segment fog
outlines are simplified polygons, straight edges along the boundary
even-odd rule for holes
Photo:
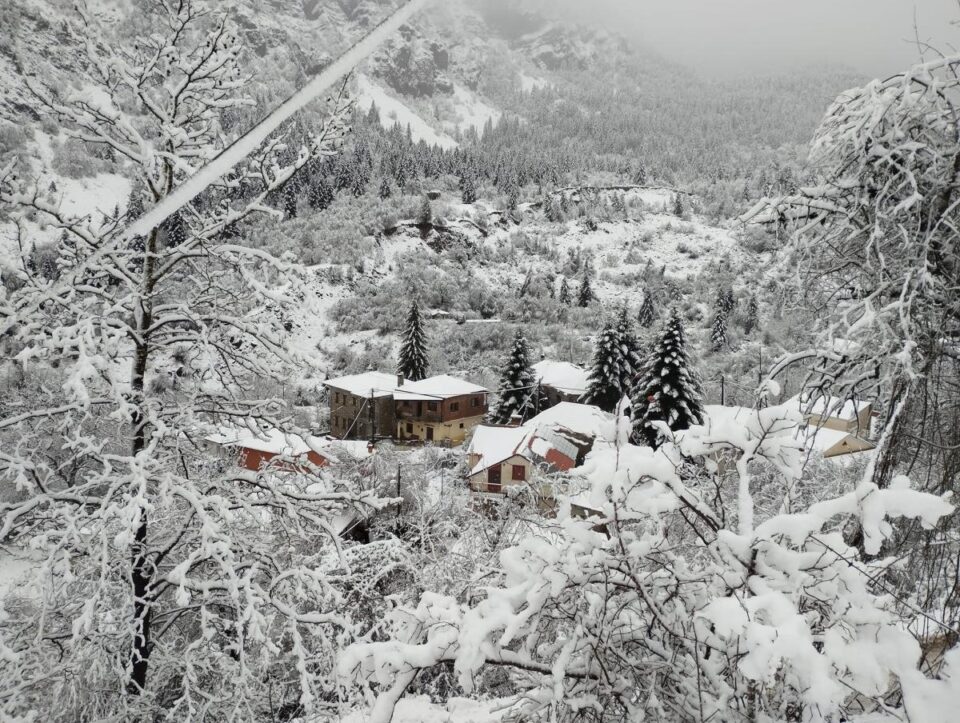
[[[825,63],[848,65],[868,75],[883,75],[907,67],[919,58],[915,20],[920,40],[947,51],[960,45],[960,30],[951,22],[960,19],[957,0],[591,0],[544,0],[541,8],[561,9],[578,20],[606,25],[630,34],[667,57],[708,73],[737,74],[757,68],[774,71],[799,66]]]

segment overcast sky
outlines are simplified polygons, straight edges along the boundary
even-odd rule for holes
[[[775,70],[826,61],[844,63],[870,75],[882,75],[906,68],[919,56],[914,40],[914,17],[918,22],[920,39],[935,42],[939,48],[960,47],[960,30],[949,23],[960,18],[959,0],[549,0],[548,6],[563,6],[581,20],[594,21],[601,18],[669,57],[708,72],[734,73],[755,67]]]

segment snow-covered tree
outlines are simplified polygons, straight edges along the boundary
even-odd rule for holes
[[[596,340],[594,354],[589,377],[588,387],[582,399],[583,403],[594,405],[608,412],[612,412],[627,391],[624,387],[624,379],[629,373],[630,363],[625,359],[623,342],[616,323],[609,319]]]
[[[421,201],[421,203],[417,213],[416,223],[421,226],[427,226],[433,223],[433,213],[431,204],[428,197],[424,196]]]
[[[644,293],[644,297],[638,315],[638,321],[641,326],[645,328],[649,328],[653,324],[656,319],[656,310],[653,301],[653,296],[651,291],[648,287]]]
[[[583,272],[577,298],[577,305],[582,308],[588,307],[596,298],[592,289],[590,268],[586,268]]]
[[[760,323],[759,314],[759,307],[757,299],[755,295],[751,295],[748,300],[747,307],[743,322],[743,327],[746,334],[751,334],[755,329],[759,328]]]
[[[923,650],[910,631],[909,620],[923,618],[886,594],[881,578],[890,561],[869,562],[843,540],[842,528],[854,519],[865,529],[868,551],[876,552],[901,517],[931,528],[953,510],[944,498],[913,490],[903,477],[894,489],[881,490],[868,481],[835,496],[800,484],[803,454],[794,436],[801,417],[795,409],[776,407],[759,410],[730,410],[682,433],[655,452],[628,444],[630,422],[621,417],[614,434],[600,438],[582,471],[578,504],[594,511],[582,520],[564,503],[549,534],[530,533],[500,555],[500,571],[483,579],[484,591],[472,603],[448,594],[424,593],[417,605],[399,605],[385,620],[389,639],[351,646],[340,659],[341,674],[371,692],[370,723],[389,723],[398,700],[417,675],[451,665],[461,688],[474,693],[485,669],[512,669],[516,694],[505,702],[512,717],[528,721],[585,720],[732,721],[951,721],[960,689],[960,651],[947,654],[946,675],[937,681],[917,669]],[[711,478],[703,469],[721,455],[731,459],[729,475]]]
[[[933,406],[943,408],[939,390],[929,388],[934,379],[928,373],[941,359],[955,356],[945,338],[957,335],[960,301],[960,208],[957,182],[958,140],[953,94],[960,88],[960,55],[939,56],[907,71],[843,93],[829,109],[813,139],[810,162],[820,173],[816,183],[806,184],[799,193],[772,201],[764,200],[744,218],[795,228],[793,242],[804,291],[817,301],[825,323],[814,347],[783,358],[770,372],[775,375],[789,365],[802,364],[813,371],[806,384],[840,399],[874,397],[888,400],[887,439],[911,446],[916,439],[931,439],[941,432],[917,428],[919,424],[935,423],[940,429],[957,426],[956,417],[936,420],[925,412]],[[891,465],[877,464],[876,470],[886,484],[892,471]],[[892,433],[899,424],[907,434]],[[915,419],[909,408],[916,403]],[[842,338],[842,351],[834,342]]]
[[[571,298],[570,294],[569,285],[566,277],[562,277],[558,297],[558,302],[562,305],[569,306],[571,302]]]
[[[378,192],[378,197],[382,200],[389,199],[392,195],[392,190],[388,176],[382,177]]]
[[[685,212],[682,196],[679,193],[675,194],[673,199],[672,210],[673,214],[679,217],[683,216]]]
[[[639,340],[633,329],[628,307],[624,305],[618,317],[616,329],[622,352],[621,377],[621,391],[628,396],[632,391],[633,385],[642,368],[645,357]]]
[[[699,376],[692,366],[686,346],[686,336],[680,314],[674,308],[640,374],[634,389],[632,411],[635,439],[650,446],[657,446],[664,438],[664,432],[658,424],[662,423],[672,431],[681,430],[702,422],[704,413],[702,403],[703,393]]]
[[[461,196],[462,203],[467,204],[474,204],[478,199],[478,193],[476,179],[472,173],[467,173],[462,177],[460,182]]]
[[[420,381],[428,376],[429,365],[427,355],[427,341],[418,301],[414,300],[409,311],[403,333],[401,346],[398,359],[397,372],[406,379],[413,381]]]
[[[0,299],[0,336],[16,349],[30,384],[30,407],[0,420],[0,484],[9,491],[0,503],[0,544],[32,550],[38,595],[3,607],[0,625],[0,718],[18,720],[267,719],[281,706],[311,714],[330,693],[329,671],[335,639],[351,624],[338,608],[338,592],[318,570],[318,561],[339,549],[331,520],[354,506],[379,505],[377,499],[315,470],[254,472],[219,463],[204,438],[231,428],[253,433],[290,424],[283,402],[264,397],[263,386],[300,368],[283,341],[283,321],[297,309],[308,280],[299,268],[230,236],[226,231],[271,209],[267,200],[312,159],[334,154],[345,131],[346,108],[340,107],[287,164],[281,161],[282,133],[265,143],[238,172],[253,194],[240,203],[228,178],[184,210],[181,241],[154,228],[136,249],[125,242],[125,219],[73,216],[41,190],[48,185],[9,174],[0,179],[0,197],[6,214],[29,214],[65,230],[73,248],[55,282],[25,271],[20,289]],[[34,85],[32,95],[19,99],[89,146],[110,148],[158,203],[236,135],[220,126],[221,115],[250,104],[239,66],[240,43],[226,18],[190,0],[146,5],[139,20],[151,28],[128,47],[113,42],[91,15],[62,27],[85,52],[77,64],[79,93]]]
[[[718,351],[726,347],[728,342],[727,337],[727,312],[724,306],[720,306],[716,310],[711,328],[711,346],[714,351]]]
[[[518,329],[515,335],[512,348],[501,374],[498,389],[498,402],[491,414],[492,421],[499,424],[508,424],[515,415],[519,415],[522,419],[528,419],[535,415],[539,409],[543,408],[542,400],[538,396],[539,388],[535,374],[531,366],[528,344],[522,331]]]

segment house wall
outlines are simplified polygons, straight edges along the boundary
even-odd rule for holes
[[[524,484],[532,478],[532,463],[522,456],[516,455],[496,466],[500,468],[501,474],[501,486],[497,489],[491,488],[488,483],[489,475],[489,468],[467,478],[471,490],[478,492],[501,492],[504,488],[520,484]],[[525,481],[513,481],[513,466],[521,466],[524,470]]]
[[[436,444],[460,445],[464,442],[467,435],[477,426],[483,422],[483,415],[469,418],[463,418],[458,421],[442,422],[428,422],[411,419],[400,419],[397,424],[396,435],[397,439],[422,442],[428,442],[427,430],[428,427],[433,429],[433,437],[431,441]]]
[[[578,403],[581,395],[561,391],[556,388],[549,385],[543,385],[542,388],[547,403],[543,410],[551,408],[562,402]]]
[[[488,409],[486,393],[460,396],[434,402],[422,401],[401,400],[396,403],[396,412],[398,419],[435,423],[441,422],[445,423],[458,421],[486,415]]]
[[[371,430],[370,417],[369,398],[354,395],[349,392],[330,386],[328,390],[328,402],[330,410],[330,434],[341,439],[370,439],[374,434],[378,437],[393,437],[396,429],[396,404],[392,397],[378,397],[373,400],[373,404],[376,428],[375,432]]]

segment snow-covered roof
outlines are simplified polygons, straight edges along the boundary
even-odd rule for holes
[[[589,371],[570,363],[550,360],[544,360],[533,365],[533,370],[536,376],[542,384],[552,387],[564,393],[577,394],[583,394],[588,386]]]
[[[867,402],[856,400],[842,400],[836,397],[828,396],[813,397],[799,393],[785,403],[797,409],[803,414],[808,415],[825,416],[846,421],[854,421],[858,418],[858,414],[871,405]]]
[[[845,439],[852,436],[849,432],[810,425],[806,425],[799,428],[797,434],[797,439],[801,440],[808,449],[819,452],[825,452],[840,443]]]
[[[271,454],[297,456],[304,454],[310,451],[322,449],[328,443],[325,439],[317,437],[310,437],[306,439],[298,435],[286,433],[278,429],[273,429],[256,433],[252,430],[224,428],[218,433],[208,436],[206,440],[222,446],[240,447]]]
[[[595,438],[604,436],[613,429],[614,415],[607,413],[595,406],[569,402],[562,402],[530,419],[524,426],[529,429],[548,428],[553,429],[560,427],[575,433]]]
[[[489,393],[486,388],[448,375],[439,375],[415,382],[407,381],[398,386],[398,377],[393,374],[372,371],[366,373],[327,380],[325,386],[345,391],[356,396],[369,397],[373,393],[374,398],[393,397],[400,401],[446,399],[465,395]]]
[[[482,425],[476,428],[467,451],[471,455],[478,455],[479,457],[469,474],[473,475],[517,455],[523,455],[527,450],[526,441],[531,430],[520,427],[498,427]]]
[[[253,450],[270,454],[297,457],[313,451],[333,459],[341,458],[345,454],[360,460],[370,455],[367,441],[355,441],[341,440],[331,437],[322,437],[310,436],[305,439],[301,436],[274,429],[258,432],[244,428],[228,428],[224,427],[219,432],[206,437],[207,441],[226,447],[236,447]]]
[[[415,382],[406,382],[395,390],[394,395],[395,399],[402,401],[411,400],[427,400],[446,399],[466,395],[489,393],[486,388],[448,375],[439,375]],[[396,388],[396,378],[393,384]]]
[[[325,386],[343,390],[355,396],[368,397],[372,394],[376,398],[392,396],[397,384],[397,375],[371,371],[360,374],[331,379],[324,382]]]

